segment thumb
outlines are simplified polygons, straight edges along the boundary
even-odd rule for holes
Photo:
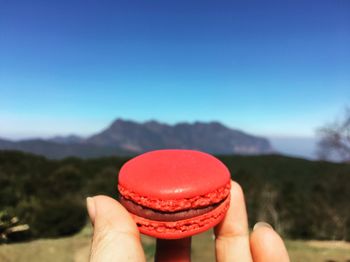
[[[90,262],[126,261],[146,261],[140,240],[139,232],[135,223],[124,207],[115,200],[106,196],[95,196],[95,197],[87,199],[88,212],[94,226],[93,239],[91,249]]]

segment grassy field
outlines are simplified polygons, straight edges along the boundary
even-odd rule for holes
[[[38,240],[26,243],[6,245],[0,245],[0,261],[5,262],[42,262],[46,261],[55,262],[79,262],[88,261],[90,241],[91,237],[91,228],[87,227],[81,232],[74,236],[66,238]],[[299,262],[310,261],[314,262],[323,261],[331,261],[346,262],[350,261],[350,243],[327,241],[286,241],[287,247],[292,261]],[[206,233],[193,237],[192,252],[192,261],[214,261],[214,243],[212,237],[212,233],[209,231]],[[153,261],[154,249],[154,240],[144,236],[142,240],[148,261]]]

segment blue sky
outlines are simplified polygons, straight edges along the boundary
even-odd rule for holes
[[[119,117],[141,121],[155,119],[169,123],[184,121],[205,121],[218,120],[231,127],[242,129],[250,133],[269,136],[313,137],[316,128],[341,114],[344,107],[350,103],[350,1],[168,1],[6,1],[0,1],[0,137],[17,138],[75,133],[87,135],[100,131],[114,119]]]

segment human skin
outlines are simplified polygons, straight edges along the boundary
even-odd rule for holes
[[[223,221],[215,227],[214,231],[216,239],[215,243],[216,253],[216,261],[221,262],[228,261],[251,262],[285,262],[289,261],[288,254],[282,239],[267,223],[257,223],[254,227],[252,233],[249,233],[248,223],[243,191],[237,182],[232,182],[231,187],[231,204]],[[87,199],[87,203],[88,213],[94,228],[94,232],[91,247],[90,262],[129,261],[145,261],[145,257],[140,240],[140,235],[136,225],[129,213],[118,201],[106,196],[95,196]],[[167,240],[157,240],[156,261],[170,262],[171,261],[190,261],[190,243],[189,238],[171,241]]]

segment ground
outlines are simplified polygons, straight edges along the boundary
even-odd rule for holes
[[[32,262],[30,261],[41,262],[47,261],[54,262],[82,262],[88,260],[91,235],[91,227],[86,227],[83,231],[76,235],[71,237],[55,239],[49,239],[33,241],[27,243],[3,245],[0,245],[0,261],[5,262]],[[305,262],[309,261],[316,262],[320,261],[324,262],[328,261],[331,262],[350,262],[350,243],[335,241],[303,241],[287,240],[286,243],[292,262]],[[214,241],[212,237],[212,232],[208,231],[206,233],[193,237],[192,252],[192,261],[214,261]],[[142,239],[147,256],[147,261],[153,261],[154,245],[153,239],[144,236]]]

